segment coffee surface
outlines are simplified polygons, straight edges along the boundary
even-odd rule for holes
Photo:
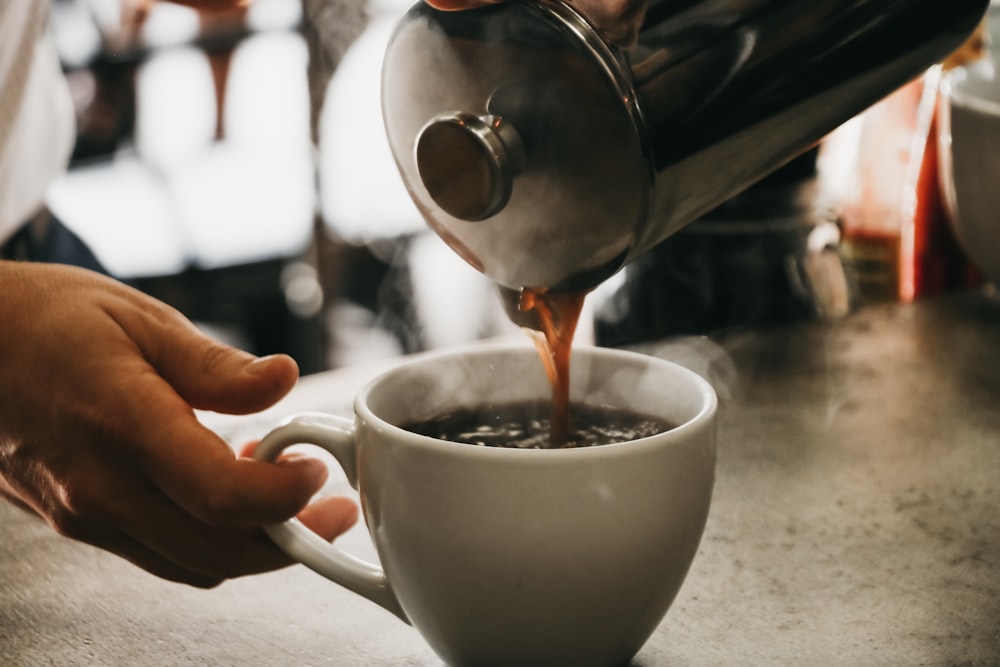
[[[442,415],[426,421],[404,425],[406,430],[438,439],[473,445],[526,449],[539,449],[595,446],[619,443],[646,437],[669,430],[675,426],[662,418],[638,413],[621,408],[570,403],[568,407],[570,426],[563,441],[556,445],[551,442],[551,404],[546,401],[512,403],[503,405],[466,409]]]

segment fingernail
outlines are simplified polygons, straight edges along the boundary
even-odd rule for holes
[[[298,366],[292,358],[282,354],[276,354],[254,359],[244,367],[244,371],[254,377],[270,380],[277,386],[284,387],[286,391],[293,385],[298,376]]]
[[[266,368],[275,357],[277,355],[268,355],[270,356],[260,357],[255,359],[245,366],[246,373],[254,374],[260,374],[264,372]]]

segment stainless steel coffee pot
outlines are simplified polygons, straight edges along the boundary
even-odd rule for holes
[[[817,143],[832,130],[958,48],[982,19],[990,0],[654,0],[632,9],[633,29],[608,26],[557,0],[512,0],[476,10],[441,12],[419,2],[399,22],[386,52],[382,84],[384,118],[390,146],[408,191],[432,229],[467,261],[502,287],[576,291],[592,288],[640,254]]]

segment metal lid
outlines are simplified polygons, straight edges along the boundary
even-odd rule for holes
[[[613,52],[578,14],[562,3],[512,1],[481,9],[441,13],[420,2],[401,20],[387,50],[383,73],[383,109],[390,146],[409,192],[431,227],[467,261],[498,283],[511,288],[532,287],[568,291],[592,287],[622,266],[646,217],[653,173],[642,151],[641,132],[628,81]]]

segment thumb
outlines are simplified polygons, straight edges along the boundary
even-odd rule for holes
[[[296,362],[288,355],[274,355],[261,358],[208,337],[179,312],[159,302],[154,302],[155,306],[144,304],[139,318],[119,318],[120,322],[129,320],[128,332],[146,360],[166,382],[192,407],[233,414],[244,414],[263,410],[279,400],[293,388],[299,375]]]
[[[155,366],[160,374],[186,402],[194,408],[212,410],[229,414],[247,414],[265,409],[287,394],[294,386],[298,377],[297,363],[288,355],[274,355],[260,358],[243,351],[207,338],[196,344],[192,341],[187,355],[180,352]]]
[[[292,357],[282,354],[259,357],[224,345],[226,361],[222,363],[232,380],[227,380],[225,374],[209,372],[200,374],[189,383],[188,390],[180,393],[193,407],[233,414],[243,414],[257,412],[271,406],[287,394],[296,384],[299,374],[298,366]]]

